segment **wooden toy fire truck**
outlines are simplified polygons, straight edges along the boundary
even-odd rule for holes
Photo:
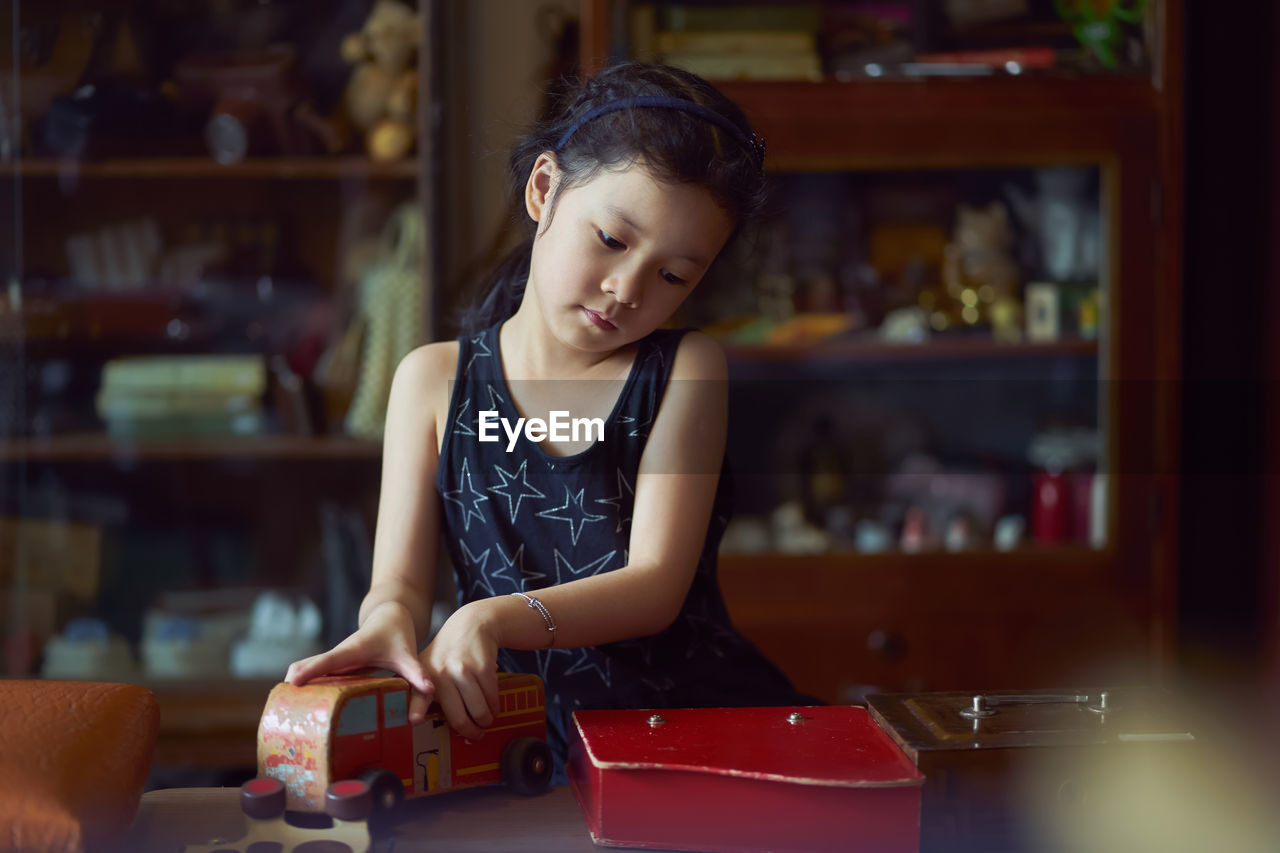
[[[373,811],[390,811],[402,800],[502,781],[519,793],[534,794],[548,790],[554,766],[546,738],[544,685],[537,675],[498,673],[500,706],[495,720],[480,741],[471,741],[452,731],[435,705],[422,723],[410,724],[408,717],[408,683],[396,676],[352,675],[320,677],[300,687],[280,682],[269,694],[258,729],[258,776],[242,784],[240,801],[245,820],[244,835],[237,841],[216,839],[207,844],[188,845],[183,853],[221,853],[256,850],[262,845],[287,853],[324,841],[331,849],[365,853],[372,848],[368,822]],[[333,826],[303,827],[285,823],[285,810],[328,814]]]
[[[553,769],[551,753],[546,743],[545,696],[542,680],[537,675],[499,673],[499,707],[495,721],[480,740],[472,741],[453,731],[435,705],[422,723],[411,724],[408,718],[409,685],[399,676],[342,675],[320,677],[300,687],[280,682],[269,695],[258,729],[258,776],[282,782],[289,811],[325,812],[325,792],[335,783],[358,779],[370,788],[374,810],[392,810],[401,800],[502,781],[520,793],[535,794],[548,789]]]

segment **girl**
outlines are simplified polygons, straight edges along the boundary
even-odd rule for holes
[[[413,687],[409,718],[417,722],[435,700],[454,729],[472,740],[494,721],[498,702],[496,670],[536,672],[546,681],[549,741],[562,767],[571,712],[579,708],[804,704],[780,673],[732,628],[719,592],[714,561],[728,513],[728,483],[722,471],[726,424],[726,362],[719,348],[702,333],[661,329],[762,202],[764,147],[737,108],[703,79],[670,67],[624,63],[599,73],[562,112],[521,139],[510,161],[514,187],[528,214],[532,235],[500,268],[497,283],[459,341],[430,344],[412,352],[397,368],[390,395],[371,587],[360,609],[358,630],[331,651],[291,664],[286,680],[299,685],[318,675],[372,665],[397,671]],[[420,653],[429,626],[437,539],[443,536],[456,572],[459,607]],[[554,429],[518,429],[538,419]]]

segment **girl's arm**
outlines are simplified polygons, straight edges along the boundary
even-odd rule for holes
[[[415,696],[414,710],[424,710],[432,689],[417,656],[418,641],[429,632],[437,550],[439,511],[435,480],[438,457],[438,429],[440,406],[447,407],[448,381],[456,364],[456,344],[444,343],[420,347],[401,360],[391,386],[385,430],[380,494],[370,588],[359,609],[358,630],[332,650],[292,664],[285,679],[299,685],[318,675],[372,666],[390,669],[405,677],[422,697]]]
[[[727,366],[723,352],[713,340],[700,332],[689,332],[681,341],[662,402],[647,440],[635,486],[628,564],[623,568],[567,583],[538,595],[558,623],[556,645],[568,647],[595,645],[659,633],[677,618],[689,589],[704,545],[719,480],[727,430]],[[531,648],[547,644],[539,616],[516,596],[511,602],[524,608],[523,619],[506,621],[520,632],[503,635],[507,646],[524,639]]]
[[[557,648],[596,645],[657,633],[675,621],[688,591],[702,550],[718,484],[727,422],[727,368],[722,350],[708,337],[695,331],[686,335],[678,350],[668,387],[648,440],[636,482],[628,565],[620,569],[538,590],[535,596],[546,606],[558,626],[555,641]],[[541,616],[517,596],[498,596],[467,604],[451,617],[450,650],[440,649],[443,656],[476,642],[496,648],[537,649],[547,647],[548,633]]]

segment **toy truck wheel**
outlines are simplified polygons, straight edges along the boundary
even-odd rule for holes
[[[405,794],[404,788],[399,778],[389,770],[383,769],[373,769],[359,774],[358,779],[366,784],[369,788],[371,793],[373,810],[378,813],[387,813],[392,811],[404,800]]]
[[[540,739],[529,737],[515,739],[508,743],[503,750],[500,761],[500,774],[503,781],[507,786],[521,794],[532,795],[545,792],[549,788],[553,770],[551,751],[546,743]]]
[[[324,812],[334,819],[348,821],[356,821],[367,820],[373,807],[373,800],[370,788],[365,782],[358,779],[351,779],[332,783],[325,792]]]
[[[286,807],[286,793],[283,783],[277,779],[265,777],[258,777],[244,782],[241,786],[240,804],[244,814],[255,819],[271,819],[283,814]]]

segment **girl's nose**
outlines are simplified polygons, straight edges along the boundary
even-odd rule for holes
[[[628,271],[619,271],[605,280],[604,287],[605,292],[610,293],[618,302],[626,307],[633,308],[638,307],[642,289],[638,274]]]

